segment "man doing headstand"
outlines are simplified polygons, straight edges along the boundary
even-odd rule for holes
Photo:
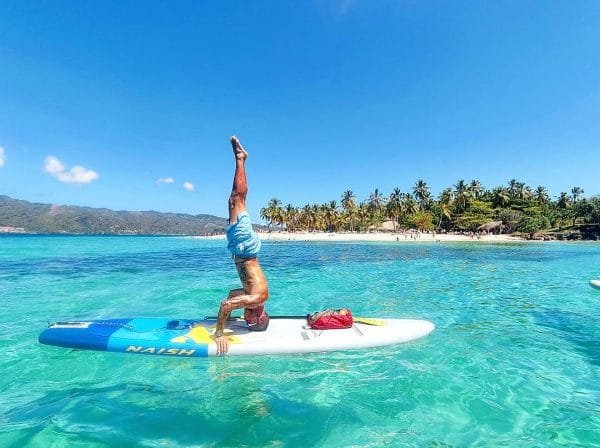
[[[224,326],[231,312],[235,309],[244,308],[244,317],[250,331],[266,331],[269,321],[269,317],[263,307],[269,296],[267,280],[257,258],[261,245],[260,241],[253,229],[246,206],[246,197],[248,189],[245,168],[245,161],[248,155],[237,138],[233,135],[230,139],[235,158],[235,172],[232,191],[229,200],[229,223],[227,230],[228,249],[232,253],[234,262],[243,288],[231,290],[227,298],[221,302],[214,337],[217,347],[217,354],[225,354],[228,350],[228,338],[224,333]]]

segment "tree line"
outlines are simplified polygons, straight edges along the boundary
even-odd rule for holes
[[[573,187],[569,193],[563,192],[552,200],[547,189],[541,185],[534,189],[512,178],[506,186],[487,189],[476,179],[468,183],[461,179],[453,187],[445,188],[435,199],[427,182],[417,179],[411,191],[405,192],[396,187],[387,197],[377,188],[365,200],[359,201],[351,190],[343,191],[339,204],[335,200],[322,204],[309,204],[299,207],[289,204],[284,206],[279,199],[273,198],[260,212],[262,218],[271,226],[277,225],[290,231],[366,231],[378,227],[385,221],[393,222],[394,230],[415,229],[422,231],[477,231],[482,225],[495,221],[502,222],[502,230],[506,233],[520,232],[532,235],[537,232],[552,229],[561,229],[579,224],[600,224],[600,195],[585,199],[583,188]]]

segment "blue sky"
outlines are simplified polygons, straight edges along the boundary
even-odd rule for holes
[[[296,205],[337,200],[347,188],[363,200],[377,187],[386,194],[396,187],[409,192],[417,179],[424,179],[436,194],[460,180],[478,179],[489,189],[515,178],[533,187],[545,185],[553,197],[578,185],[589,195],[600,194],[600,1],[499,1],[495,2],[314,0],[295,2],[269,1],[210,2],[72,1],[35,2],[5,0],[0,11],[0,193],[31,201],[136,210],[150,210],[226,215],[226,201],[230,190],[233,166],[228,137],[236,133],[249,151],[250,212],[256,215],[272,196]]]

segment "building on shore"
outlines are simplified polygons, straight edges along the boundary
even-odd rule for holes
[[[21,227],[4,226],[0,226],[0,233],[25,233],[25,229]]]

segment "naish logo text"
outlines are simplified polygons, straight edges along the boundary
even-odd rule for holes
[[[187,356],[191,356],[195,353],[196,349],[185,350],[187,349],[169,348],[170,349],[165,348],[147,347],[130,345],[126,348],[125,352],[130,352],[148,354],[164,355]]]

